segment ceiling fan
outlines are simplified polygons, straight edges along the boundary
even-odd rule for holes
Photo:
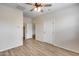
[[[49,4],[37,3],[27,3],[25,4],[32,5],[34,7],[29,11],[32,11],[43,12],[43,8],[46,7],[51,7],[52,5],[53,4]]]

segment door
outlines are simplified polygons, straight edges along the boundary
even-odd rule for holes
[[[36,38],[35,36],[36,40],[38,40],[43,42],[43,23],[41,21],[40,23],[36,23],[35,26],[35,32]]]
[[[44,21],[43,25],[44,23],[44,29],[43,36],[44,40],[43,38],[44,42],[51,43],[52,44],[54,39],[55,39],[54,27],[53,20],[49,19],[51,20],[49,20]]]

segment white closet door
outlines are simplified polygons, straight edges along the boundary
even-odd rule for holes
[[[54,31],[54,27],[53,20],[51,19],[48,20],[48,18],[45,22],[44,20],[44,29],[43,36],[44,34],[43,38],[44,42],[51,43],[52,44],[55,37]]]
[[[35,30],[36,40],[43,41],[43,27],[42,23],[36,23],[35,26],[36,29]]]

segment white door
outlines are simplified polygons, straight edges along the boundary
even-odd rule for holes
[[[42,23],[38,23],[36,24],[35,25],[35,30],[36,40],[43,41],[43,27]]]
[[[52,44],[54,39],[55,39],[54,26],[54,24],[52,23],[54,23],[52,19],[51,19],[44,21],[43,25],[44,23],[44,29],[43,36],[44,34],[43,38],[44,42],[51,43]]]

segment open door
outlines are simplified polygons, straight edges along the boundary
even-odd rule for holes
[[[35,24],[33,24],[33,29],[32,27],[33,33],[32,38],[35,39]]]
[[[25,40],[25,26],[23,26],[23,40]]]

